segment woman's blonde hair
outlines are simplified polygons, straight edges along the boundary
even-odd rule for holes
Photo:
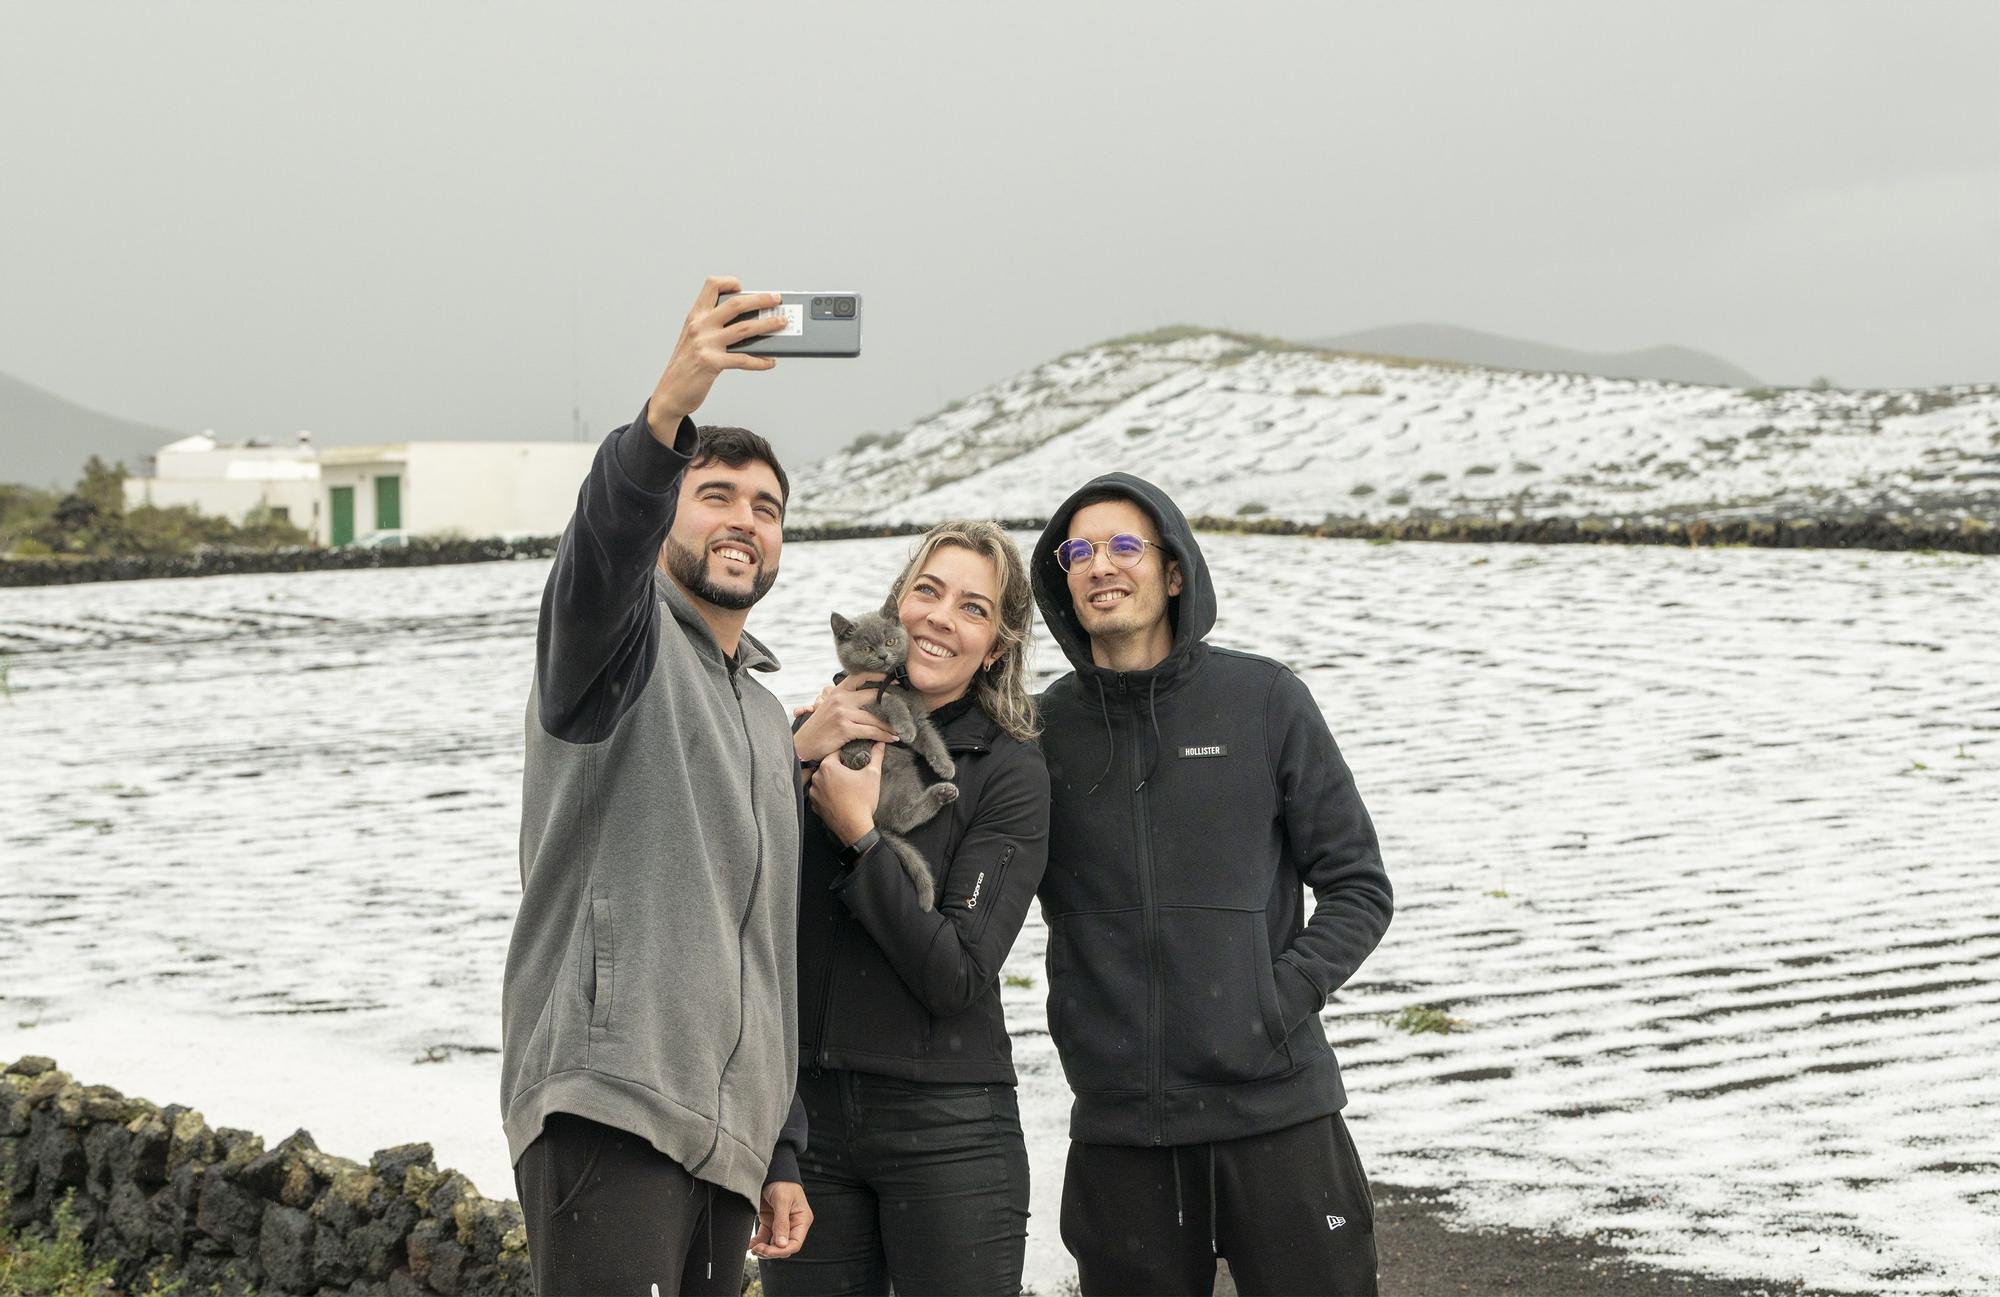
[[[1034,741],[1040,730],[1034,702],[1027,693],[1027,662],[1034,604],[1029,574],[1017,547],[996,522],[954,519],[939,524],[924,533],[892,591],[889,603],[892,615],[937,549],[954,545],[990,560],[999,578],[997,642],[1003,651],[992,667],[977,670],[971,688],[976,703],[1011,736],[1022,742]]]

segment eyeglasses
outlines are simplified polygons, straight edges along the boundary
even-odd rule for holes
[[[1148,548],[1160,548],[1157,544],[1133,535],[1120,533],[1106,540],[1094,541],[1078,537],[1068,538],[1053,551],[1058,564],[1066,573],[1074,571],[1080,565],[1087,565],[1092,562],[1098,549],[1102,546],[1113,565],[1122,569],[1131,569],[1140,562]]]

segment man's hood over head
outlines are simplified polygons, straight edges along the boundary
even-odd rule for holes
[[[1090,642],[1073,608],[1066,575],[1055,559],[1055,549],[1071,535],[1070,522],[1082,499],[1094,494],[1113,493],[1131,500],[1150,515],[1170,556],[1179,562],[1183,592],[1168,602],[1175,636],[1169,655],[1155,670],[1165,681],[1176,677],[1215,622],[1216,598],[1205,559],[1181,510],[1162,489],[1134,475],[1118,472],[1099,476],[1078,489],[1054,512],[1032,558],[1032,584],[1038,607],[1052,634],[1079,675],[1087,678],[1100,670],[1092,660]]]

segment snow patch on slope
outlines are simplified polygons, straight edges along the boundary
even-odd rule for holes
[[[1857,516],[1875,512],[1933,517],[2000,517],[2000,387],[1989,385],[1914,391],[1743,390],[1569,374],[1539,374],[1310,351],[1224,333],[1170,334],[1112,343],[1060,358],[885,437],[861,442],[800,472],[790,517],[795,524],[929,522],[952,516],[1041,517],[1084,479],[1111,470],[1135,471],[1166,488],[1190,515],[1292,519],[1438,517],[1768,518]]]

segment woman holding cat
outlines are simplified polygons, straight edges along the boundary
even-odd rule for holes
[[[1045,868],[1049,786],[1025,681],[1032,598],[1028,574],[1014,543],[992,522],[953,522],[926,532],[894,586],[890,603],[909,638],[907,676],[945,741],[960,796],[905,836],[930,865],[936,892],[921,898],[909,874],[873,828],[881,774],[880,744],[866,768],[850,770],[836,755],[846,740],[881,729],[868,711],[879,677],[850,676],[822,693],[794,736],[799,759],[812,770],[802,852],[799,945],[800,1093],[808,1110],[808,1147],[799,1162],[815,1225],[797,1256],[761,1265],[765,1291],[775,1297],[848,1293],[1015,1294],[1022,1278],[1029,1199],[1028,1167],[1000,993],[1000,968],[1019,931]]]

